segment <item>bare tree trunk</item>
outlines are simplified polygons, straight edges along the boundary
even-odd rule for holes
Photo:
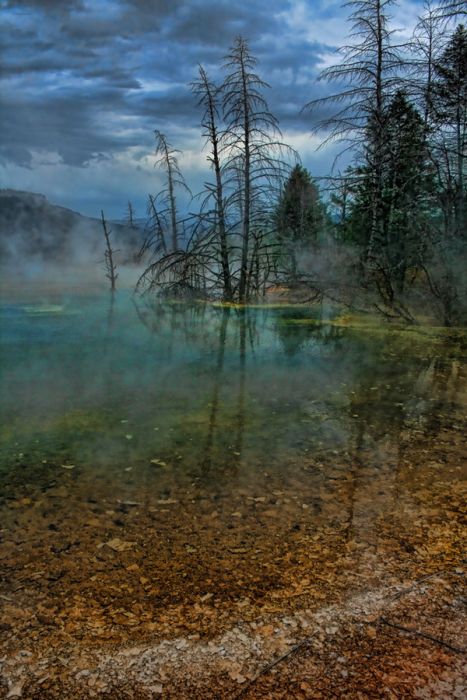
[[[163,254],[166,254],[167,250],[167,246],[165,238],[164,231],[160,217],[156,207],[154,197],[151,195],[149,195],[149,206],[151,211],[154,218],[155,225],[156,241],[155,240],[156,246],[159,244]]]
[[[101,209],[101,217],[105,240],[106,242],[105,259],[105,263],[106,275],[110,281],[111,285],[111,291],[114,292],[116,288],[116,280],[118,276],[113,258],[114,251],[111,246],[110,239],[111,231],[108,227],[104,215],[104,213]]]
[[[211,160],[214,170],[216,182],[214,195],[216,207],[216,213],[219,236],[223,285],[223,298],[230,301],[233,297],[232,282],[231,277],[225,211],[221,161],[220,156],[220,140],[216,122],[217,108],[213,85],[209,81],[205,71],[201,66],[199,70],[200,78],[200,83],[194,84],[194,88],[199,94],[202,90],[201,102],[206,105],[205,124],[212,149]]]
[[[465,235],[465,226],[466,222],[465,213],[464,186],[465,168],[464,170],[465,153],[463,146],[463,140],[461,110],[461,105],[462,95],[459,95],[458,105],[456,112],[456,130],[457,184],[456,220],[458,234]]]
[[[250,139],[249,106],[247,92],[247,87],[244,64],[242,59],[241,68],[243,93],[242,97],[243,101],[244,114],[243,129],[244,153],[244,196],[243,213],[242,236],[242,247],[240,277],[239,288],[239,299],[241,303],[245,303],[248,272],[248,262],[250,223],[251,194],[250,167],[250,161],[251,157],[250,148]]]
[[[127,208],[127,219],[128,223],[131,228],[135,228],[134,215],[134,210],[131,201],[128,201]]]
[[[172,241],[172,247],[173,251],[178,251],[178,237],[177,214],[175,191],[175,186],[181,186],[191,194],[189,189],[186,184],[179,168],[176,155],[179,151],[171,148],[164,134],[157,130],[155,131],[156,143],[156,155],[159,157],[155,164],[160,166],[165,170],[167,178],[167,186],[164,192],[170,214]]]
[[[382,135],[384,115],[383,92],[383,49],[384,31],[381,5],[380,0],[376,0],[376,19],[375,36],[377,51],[377,58],[375,68],[375,98],[374,121],[375,133],[373,139],[372,149],[373,149],[371,166],[374,174],[373,179],[373,187],[371,207],[371,226],[368,247],[366,253],[366,259],[371,263],[376,245],[381,244],[381,217],[382,181],[383,177],[382,168],[382,152],[383,140]]]
[[[221,250],[221,261],[223,274],[224,290],[224,299],[231,300],[233,296],[232,291],[232,284],[230,270],[226,228],[225,214],[223,196],[223,189],[217,139],[217,136],[213,141],[213,158],[216,180],[216,195],[217,215],[219,230],[219,235]]]
[[[171,223],[172,239],[172,248],[174,251],[178,249],[177,216],[176,211],[176,203],[174,190],[173,175],[169,157],[167,152],[166,154],[167,171],[168,179],[168,185],[170,208]]]

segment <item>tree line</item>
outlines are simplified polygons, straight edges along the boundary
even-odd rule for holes
[[[246,40],[238,36],[223,63],[224,81],[215,85],[202,65],[191,88],[202,111],[201,126],[206,143],[211,176],[198,196],[197,212],[180,217],[177,199],[181,189],[188,189],[179,165],[179,154],[163,133],[155,131],[157,164],[165,175],[165,187],[155,196],[149,196],[146,235],[139,256],[146,266],[137,286],[138,291],[246,302],[264,295],[271,287],[304,290],[315,298],[327,297],[351,305],[375,308],[385,316],[413,322],[420,311],[439,316],[447,326],[467,321],[467,294],[465,272],[467,237],[466,146],[467,124],[467,31],[462,22],[466,3],[445,1],[434,7],[427,3],[410,42],[398,43],[390,22],[390,13],[397,0],[351,0],[351,43],[341,48],[342,60],[321,72],[320,80],[337,88],[304,105],[314,130],[322,134],[322,146],[337,140],[351,157],[349,167],[317,182],[301,164],[299,154],[284,142],[278,121],[269,108],[265,96],[268,86],[258,73],[257,62]],[[330,115],[314,124],[317,111]]]

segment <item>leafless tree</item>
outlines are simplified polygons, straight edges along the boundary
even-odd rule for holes
[[[134,209],[132,204],[130,200],[127,204],[127,209],[126,220],[130,228],[134,229],[136,228],[134,212]]]
[[[141,261],[146,254],[149,253],[149,261],[150,263],[162,255],[167,254],[167,247],[165,233],[167,228],[166,215],[166,210],[160,211],[157,204],[156,199],[153,195],[149,194],[148,196],[147,213],[148,217],[145,229],[145,237],[142,245],[137,255],[137,260]]]
[[[104,215],[104,213],[101,209],[101,218],[106,246],[104,257],[104,265],[106,272],[106,277],[110,280],[111,290],[113,293],[116,288],[116,281],[118,274],[116,271],[116,266],[114,260],[114,253],[119,252],[112,248],[110,240],[111,232]]]
[[[180,170],[177,155],[181,152],[172,148],[166,137],[162,132],[155,130],[156,144],[156,161],[155,165],[159,167],[165,172],[166,178],[165,186],[160,195],[166,200],[170,218],[172,251],[178,250],[179,244],[177,207],[176,202],[176,188],[180,187],[185,190],[191,195],[190,191]]]
[[[381,213],[383,182],[383,165],[385,110],[399,83],[398,73],[402,67],[401,46],[394,45],[392,39],[393,30],[389,28],[389,10],[396,0],[352,0],[343,6],[352,8],[350,18],[352,43],[341,47],[342,61],[322,71],[319,79],[328,83],[347,84],[341,91],[308,102],[303,109],[312,111],[334,104],[338,106],[336,113],[319,121],[315,129],[327,133],[322,145],[335,141],[342,142],[344,149],[353,148],[365,163],[372,179],[368,243],[364,258],[370,262],[375,256],[377,247],[383,243],[383,229]]]
[[[439,5],[438,14],[440,18],[445,19],[455,19],[467,16],[467,4],[465,0],[439,0]]]
[[[240,214],[240,263],[238,297],[240,302],[246,301],[250,293],[249,284],[251,277],[250,257],[253,231],[263,224],[266,211],[272,199],[277,200],[283,181],[288,174],[290,166],[287,160],[294,152],[282,142],[282,136],[277,120],[272,114],[262,93],[269,86],[255,71],[257,60],[251,53],[245,38],[238,37],[225,60],[224,68],[227,74],[222,87],[223,95],[223,109],[225,125],[224,144],[226,155],[224,170],[232,182],[236,182],[231,199]]]
[[[284,180],[290,170],[290,158],[298,155],[282,142],[277,120],[270,112],[261,91],[267,84],[253,71],[257,61],[251,54],[245,40],[239,37],[227,57],[225,67],[227,74],[221,87],[217,88],[209,79],[203,68],[199,68],[199,79],[191,85],[203,108],[202,127],[209,146],[208,158],[214,173],[214,182],[206,183],[200,210],[188,223],[190,235],[184,249],[172,250],[150,264],[138,281],[138,291],[158,290],[163,293],[193,295],[198,297],[219,296],[226,300],[237,300],[243,303],[253,296],[263,294],[276,269],[274,250],[276,244],[271,238],[273,220],[271,214],[276,204]],[[170,188],[168,188],[168,212],[172,215]],[[166,169],[174,167],[170,157],[164,161]],[[221,104],[223,123],[220,118]]]
[[[228,239],[228,226],[226,218],[223,173],[221,158],[222,152],[221,134],[218,125],[220,120],[219,109],[219,89],[210,81],[204,68],[199,66],[199,80],[192,83],[192,89],[199,99],[198,104],[204,107],[204,113],[202,119],[203,134],[209,144],[210,149],[208,160],[215,174],[215,183],[206,183],[207,195],[204,200],[203,207],[209,206],[211,200],[214,199],[214,211],[215,217],[214,226],[218,231],[224,292],[224,297],[227,301],[232,299],[233,293],[229,258],[230,254]]]
[[[437,9],[433,5],[429,0],[424,3],[424,12],[416,25],[409,49],[408,66],[408,73],[405,80],[405,88],[407,92],[418,106],[424,118],[425,129],[428,137],[430,120],[433,108],[433,95],[435,62],[441,50],[443,41]]]

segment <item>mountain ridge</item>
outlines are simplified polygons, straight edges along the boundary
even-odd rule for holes
[[[87,258],[94,259],[97,254],[103,257],[104,241],[101,220],[89,217],[60,205],[52,204],[44,194],[3,187],[0,191],[0,258],[5,261],[35,258],[50,262],[70,262],[83,261]],[[141,228],[109,220],[112,231],[113,247],[119,249],[121,262],[131,262],[140,247],[143,237]]]

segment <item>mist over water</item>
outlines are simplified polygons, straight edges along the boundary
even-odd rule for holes
[[[465,70],[467,41],[460,1],[398,4],[397,0],[333,3],[269,3],[266,16],[262,5],[195,4],[159,3],[156,27],[147,3],[60,3],[8,0],[7,82],[12,116],[1,169],[11,186],[0,190],[0,697],[63,700],[93,698],[251,698],[462,697],[465,686],[465,487],[467,443],[467,227]],[[87,217],[54,201],[85,209]],[[36,186],[48,195],[14,188]],[[407,27],[396,29],[409,8]]]
[[[105,275],[104,262],[105,241],[101,222],[98,218],[101,212],[96,211],[96,218],[90,218],[51,203],[42,195],[8,189],[0,190],[0,293],[3,298],[20,299],[29,298],[46,299],[49,294],[66,297],[71,293],[103,293],[109,286]],[[115,262],[118,268],[118,282],[120,288],[133,288],[142,270],[134,261],[144,238],[143,229],[123,223],[107,222]]]
[[[176,472],[202,478],[208,473],[220,481],[253,478],[257,469],[278,470],[284,479],[303,468],[303,460],[335,457],[348,461],[364,449],[376,460],[400,450],[401,443],[423,433],[432,440],[444,425],[459,419],[465,406],[465,386],[462,381],[466,349],[465,333],[431,330],[385,330],[368,323],[350,328],[337,313],[294,307],[231,309],[213,306],[153,303],[121,290],[114,298],[105,293],[73,295],[46,293],[39,300],[6,301],[1,305],[1,396],[3,449],[1,463],[4,476],[20,468],[23,478],[32,470],[36,479],[67,462],[80,469],[123,473],[124,468],[145,469],[159,459]]]
[[[11,294],[0,303],[0,517],[0,557],[2,566],[0,624],[15,665],[19,648],[54,650],[70,644],[78,655],[85,648],[107,650],[160,640],[193,643],[238,629],[258,630],[258,620],[272,620],[275,628],[336,606],[337,615],[359,595],[371,597],[387,581],[405,582],[456,564],[461,558],[460,516],[467,421],[466,334],[456,329],[382,327],[379,321],[345,316],[329,307],[281,305],[238,308],[212,304],[163,303],[121,289],[116,293],[23,287],[19,298]],[[456,644],[457,622],[446,634]]]

